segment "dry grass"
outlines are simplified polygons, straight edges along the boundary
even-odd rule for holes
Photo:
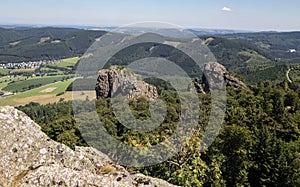
[[[169,45],[174,47],[178,47],[181,43],[180,42],[166,41],[162,44],[164,44]]]
[[[213,41],[214,41],[214,38],[210,37],[208,38],[204,41],[202,42],[206,45],[207,45]]]
[[[12,73],[25,73],[30,72],[30,73],[35,71],[37,69],[33,68],[28,68],[30,69],[14,69],[9,72]]]
[[[55,97],[57,96],[53,94],[50,94],[46,95],[41,95],[28,97],[24,98],[16,99],[14,101],[19,104],[16,105],[23,105],[27,104],[31,102],[36,102],[41,104],[45,104],[52,103],[59,101],[60,100]]]
[[[38,44],[42,44],[51,39],[50,37],[42,37],[39,42]]]
[[[90,100],[96,99],[95,91],[79,91],[75,92],[66,92],[65,94],[58,96],[57,96],[54,94],[47,94],[41,95],[31,96],[24,98],[17,98],[13,99],[13,102],[9,105],[13,106],[17,106],[29,104],[31,102],[35,102],[41,104],[46,104],[59,102],[62,99],[66,101],[79,100],[86,100],[87,98]],[[54,88],[53,86],[52,90]],[[51,90],[47,90],[48,91],[50,91]],[[46,89],[44,90],[45,91],[46,91]]]
[[[47,88],[39,92],[42,93],[48,93],[52,92],[58,88],[56,87],[49,87],[51,88]]]
[[[71,92],[68,92],[64,95],[68,95],[69,97],[69,94],[71,99],[69,100],[85,100],[88,96],[89,101],[90,100],[96,99],[96,95],[95,91],[75,91]]]

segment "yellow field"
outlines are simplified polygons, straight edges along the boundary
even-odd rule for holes
[[[15,106],[25,105],[31,102],[36,102],[40,104],[46,104],[58,102],[62,99],[66,100],[64,101],[69,101],[73,100],[73,98],[77,100],[84,100],[88,97],[91,101],[94,97],[95,99],[95,92],[93,91],[87,91],[83,92],[86,94],[82,95],[82,91],[78,91],[80,92],[67,92],[64,94],[60,96],[56,96],[55,94],[51,94],[35,96],[19,99],[17,99],[16,98],[14,107]]]
[[[29,68],[31,69],[14,69],[9,72],[12,73],[29,73],[27,72],[31,73],[35,71],[37,69],[33,68]]]
[[[35,102],[41,104],[46,104],[58,102],[62,99],[66,100],[64,101],[79,100],[84,100],[88,98],[90,100],[96,99],[95,91],[78,91],[76,92],[66,92],[65,94],[58,96],[57,96],[54,94],[46,94],[42,95],[30,96],[24,98],[20,98],[16,97],[17,98],[11,98],[5,101],[5,100],[0,99],[0,106],[6,106],[4,105],[15,106],[19,106],[28,104],[31,102]],[[6,99],[8,98],[3,98]]]

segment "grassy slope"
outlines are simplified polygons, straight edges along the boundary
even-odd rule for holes
[[[77,63],[80,58],[78,57],[74,57],[72,58],[68,58],[63,60],[62,62],[52,65],[54,67],[65,68],[72,69]]]
[[[0,106],[11,105],[9,106],[14,106],[23,105],[32,102],[39,102],[44,104],[53,102],[57,102],[60,98],[64,98],[64,96],[56,96],[57,94],[64,93],[69,85],[75,80],[71,79],[66,81],[53,83],[25,92],[12,96],[0,99]],[[45,91],[49,90],[49,92]]]
[[[15,81],[21,81],[26,79],[26,77],[12,77],[14,78],[8,77],[1,77],[0,80],[0,91],[4,91],[3,88],[7,87],[10,82]]]
[[[34,73],[35,71],[35,69],[33,68],[29,68],[31,69],[14,69],[9,72],[11,73]]]
[[[31,78],[27,80],[19,81],[10,84],[3,89],[3,90],[7,91],[16,92],[21,92],[27,89],[28,89],[28,87],[32,85],[36,85],[36,87],[38,87],[49,84],[55,82],[60,81],[70,76],[50,76],[48,77],[41,77]]]
[[[11,70],[12,69],[0,69],[0,74],[4,75],[8,75]]]
[[[64,73],[65,72],[60,70],[47,67],[43,67],[38,70],[42,73],[53,73],[57,75],[63,75]]]
[[[238,53],[238,54],[246,57],[249,57],[249,60],[247,60],[247,66],[249,70],[252,70],[265,69],[265,68],[270,66],[271,60],[270,60],[263,56],[257,53],[252,51],[253,52],[245,51],[243,51]]]

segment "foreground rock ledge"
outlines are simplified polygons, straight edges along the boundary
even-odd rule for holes
[[[148,186],[167,187],[172,185],[162,180],[149,177],[139,174],[131,175],[123,167],[112,164],[111,160],[105,155],[92,148],[76,147],[75,151],[62,144],[53,141],[42,132],[40,127],[27,116],[23,113],[11,107],[0,107],[0,144],[1,148],[0,155],[0,186],[8,187],[21,186],[122,186],[126,187],[135,186]]]

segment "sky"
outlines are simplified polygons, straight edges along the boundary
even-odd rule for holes
[[[290,31],[295,30],[300,31],[300,0],[194,0],[99,0],[0,0],[1,4],[0,9],[0,24],[29,24],[52,25],[80,25],[103,26],[122,26],[138,22],[156,21],[169,23],[181,26],[187,28],[235,29],[241,30],[266,31]]]

